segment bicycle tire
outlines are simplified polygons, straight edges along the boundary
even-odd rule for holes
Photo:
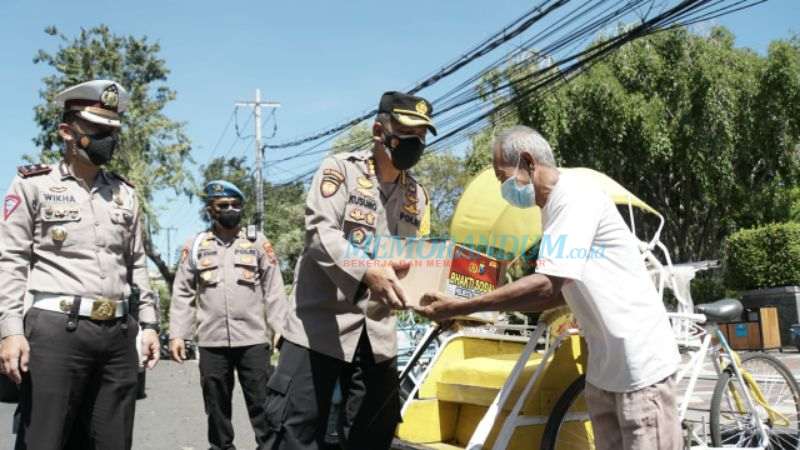
[[[712,445],[716,447],[723,447],[725,434],[720,423],[722,415],[722,406],[723,396],[731,380],[735,379],[733,371],[729,367],[724,370],[716,384],[711,400],[710,419],[710,426]],[[750,354],[741,358],[741,363],[743,367],[747,362],[757,360],[764,362],[776,370],[786,382],[791,392],[794,402],[796,427],[800,430],[800,421],[797,421],[800,416],[800,388],[788,367],[774,356],[766,354]],[[778,437],[770,435],[769,449],[780,449],[788,447],[781,445],[773,445],[773,439]],[[795,436],[790,443],[791,448],[798,448],[798,436]],[[754,435],[744,443],[754,445],[758,444]]]
[[[557,446],[559,442],[559,433],[562,428],[562,424],[565,416],[573,405],[580,397],[583,393],[585,389],[585,375],[581,375],[568,386],[556,403],[549,417],[544,430],[540,448],[540,450],[557,450]],[[581,446],[581,448],[594,448],[593,442],[585,442],[581,444],[590,444],[592,447],[585,447]]]

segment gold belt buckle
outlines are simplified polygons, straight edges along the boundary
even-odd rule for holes
[[[93,320],[108,320],[114,318],[116,309],[115,301],[105,298],[95,299],[91,310],[90,318]]]

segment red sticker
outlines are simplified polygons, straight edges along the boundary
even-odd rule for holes
[[[4,202],[4,208],[3,212],[4,220],[5,222],[11,216],[21,203],[21,199],[19,196],[11,194],[6,196]]]

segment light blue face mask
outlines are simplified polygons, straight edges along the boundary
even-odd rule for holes
[[[516,180],[516,176],[519,169],[519,160],[513,176],[504,181],[501,186],[501,195],[511,205],[518,208],[529,208],[535,206],[535,191],[531,180],[527,185],[519,186]]]

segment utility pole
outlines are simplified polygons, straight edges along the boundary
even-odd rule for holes
[[[177,227],[165,227],[166,234],[167,240],[167,266],[170,267],[172,266],[172,262],[171,264],[173,250],[171,246],[171,234],[173,231],[177,231]]]
[[[255,179],[256,205],[256,210],[255,225],[259,231],[263,231],[264,215],[263,167],[263,163],[264,149],[262,145],[261,122],[261,107],[274,108],[280,108],[280,103],[272,101],[261,101],[261,93],[260,89],[256,89],[255,96],[255,101],[241,101],[236,103],[236,106],[246,106],[254,108],[255,124],[255,152],[256,175]]]

